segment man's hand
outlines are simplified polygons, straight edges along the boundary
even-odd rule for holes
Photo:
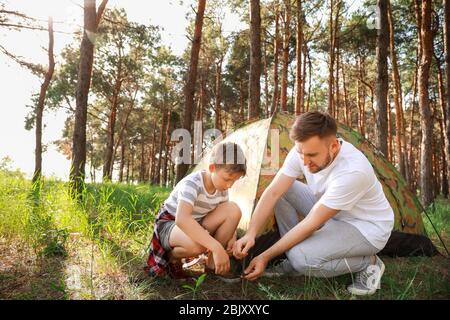
[[[266,258],[263,254],[257,256],[250,262],[249,266],[245,269],[244,274],[244,278],[248,280],[255,280],[262,275],[269,261]]]
[[[233,254],[237,259],[241,259],[248,255],[248,251],[254,246],[255,242],[255,237],[251,235],[247,234],[243,236],[243,237],[236,241],[233,247]]]

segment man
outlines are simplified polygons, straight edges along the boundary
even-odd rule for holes
[[[252,260],[244,272],[247,279],[254,280],[262,275],[273,276],[288,273],[321,277],[332,277],[347,273],[357,273],[348,289],[352,294],[367,295],[375,293],[380,287],[380,282],[385,266],[376,254],[383,248],[388,240],[394,224],[394,216],[393,211],[384,194],[380,183],[377,179],[371,165],[365,156],[351,144],[336,137],[337,127],[335,120],[327,114],[315,111],[306,113],[297,118],[290,132],[291,139],[295,140],[295,145],[290,151],[282,167],[261,197],[256,207],[246,234],[234,244],[233,251],[236,258],[241,259],[247,255],[250,248],[254,246],[256,236],[274,211],[281,237],[279,241]],[[264,273],[268,261],[285,252],[288,259]],[[306,177],[307,185],[295,179],[303,174]],[[304,215],[304,219],[300,221],[298,214]]]

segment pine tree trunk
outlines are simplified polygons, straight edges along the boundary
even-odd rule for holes
[[[87,108],[88,96],[90,85],[93,60],[94,44],[89,38],[88,33],[92,34],[96,32],[96,5],[95,0],[84,0],[84,29],[83,36],[80,48],[80,60],[79,64],[77,85],[76,92],[76,101],[75,120],[73,138],[73,145],[72,149],[73,155],[73,160],[70,175],[72,195],[77,196],[81,194],[84,182],[85,174],[86,152],[86,136]]]
[[[312,80],[312,65],[310,57],[308,51],[307,46],[305,46],[306,50],[306,56],[308,59],[308,72],[309,76],[308,81],[308,96],[306,108],[306,112],[308,112],[310,107],[311,96]]]
[[[330,0],[330,5],[329,28],[330,37],[329,44],[329,61],[328,65],[329,69],[328,88],[328,112],[332,117],[334,114],[334,87],[333,89],[334,81],[334,47],[335,43],[333,18],[334,10],[334,0]]]
[[[260,0],[250,0],[250,64],[249,87],[249,94],[248,119],[253,119],[259,117],[260,113],[260,87],[261,65],[261,27],[260,4]]]
[[[340,68],[340,57],[339,42],[339,38],[337,38],[336,41],[336,49],[335,47],[336,53],[336,67],[335,88],[335,93],[336,91],[334,105],[335,119],[340,122],[340,117],[341,107],[340,109],[341,104],[340,97],[340,93],[339,80],[340,76],[339,72]]]
[[[424,206],[428,206],[433,200],[433,195],[432,158],[432,126],[430,106],[428,90],[429,88],[429,74],[433,50],[432,45],[431,16],[432,4],[431,0],[423,0],[421,11],[421,25],[420,32],[422,41],[421,46],[420,64],[418,74],[419,107],[421,118],[421,123],[422,139],[421,144],[420,177],[421,199]]]
[[[91,81],[91,76],[93,64],[94,52],[94,43],[88,38],[96,33],[102,14],[108,0],[103,0],[99,8],[98,15],[96,12],[96,0],[84,0],[84,29],[83,36],[80,47],[80,59],[78,73],[76,93],[76,104],[72,151],[73,155],[73,160],[70,173],[72,196],[77,197],[81,194],[83,187],[85,175],[86,153],[86,132],[88,95]]]
[[[153,130],[152,136],[150,144],[151,145],[151,149],[149,161],[150,165],[149,174],[149,180],[152,185],[154,183],[155,169],[155,157],[156,151],[155,153],[156,147],[155,145],[156,141],[156,120],[154,119],[152,124]]]
[[[154,180],[154,184],[161,184],[161,171],[164,148],[166,120],[166,110],[165,106],[163,106],[161,112],[161,124],[159,140],[158,147],[158,158],[157,162],[155,175]]]
[[[140,165],[139,176],[138,181],[142,183],[144,181],[145,169],[145,140],[143,135],[141,135],[141,154]]]
[[[38,102],[38,104],[36,107],[36,132],[35,136],[36,140],[35,153],[35,168],[32,181],[35,182],[40,180],[42,173],[42,137],[43,115],[45,104],[45,100],[48,88],[54,72],[55,64],[53,53],[54,43],[53,21],[51,17],[49,17],[48,22],[48,33],[49,37],[48,50],[48,58],[49,60],[48,69],[45,75],[44,81],[41,86]]]
[[[240,89],[240,107],[239,111],[240,121],[243,122],[245,121],[245,114],[244,109],[245,111],[245,107],[244,102],[245,104],[244,97],[244,92],[242,80],[241,79],[239,83]]]
[[[168,164],[170,157],[169,149],[170,139],[171,118],[172,110],[169,108],[167,116],[167,122],[165,136],[165,152],[163,166],[162,170],[163,174],[162,181],[163,179],[163,186],[167,186],[168,179],[167,172]]]
[[[219,130],[222,130],[221,109],[221,84],[222,68],[222,64],[223,58],[218,62],[216,63],[215,76],[215,124],[215,128]]]
[[[342,66],[342,76],[344,95],[344,109],[345,107],[344,120],[346,125],[351,127],[352,123],[351,125],[350,111],[348,103],[348,94],[346,80],[346,72],[345,65],[342,60],[341,62]]]
[[[194,112],[194,99],[197,75],[197,71],[201,42],[203,22],[204,15],[206,4],[206,0],[198,0],[198,5],[196,17],[194,34],[191,51],[189,70],[185,90],[185,104],[183,120],[183,128],[187,130],[191,133],[192,123],[192,115]],[[186,174],[189,168],[189,164],[182,163],[177,166],[176,182],[178,183]]]
[[[303,109],[302,100],[301,102],[302,80],[301,74],[302,70],[302,58],[303,40],[303,23],[302,4],[302,0],[297,0],[297,7],[296,16],[297,20],[296,29],[296,65],[295,88],[295,93],[296,91],[295,100],[295,114],[298,115],[302,113]],[[303,64],[305,64],[305,61],[303,61]]]
[[[448,137],[445,133],[445,125],[447,120],[445,97],[444,98],[445,92],[442,71],[438,60],[435,55],[436,60],[438,75],[438,86],[439,104],[441,116],[439,120],[439,124],[441,132],[441,136],[442,140],[440,144],[445,147],[444,148],[442,157],[444,165],[442,173],[445,178],[444,181],[445,186],[443,186],[442,191],[443,194],[446,198],[449,195],[448,182],[447,178],[448,176],[446,159],[450,159],[450,156],[448,147],[449,143]]]
[[[275,5],[275,23],[274,46],[274,53],[273,76],[273,96],[272,103],[271,114],[275,113],[277,109],[278,95],[279,97],[278,90],[278,72],[279,50],[279,41],[278,37],[279,29],[279,9],[278,2],[276,2]]]
[[[404,178],[406,174],[404,159],[403,155],[405,154],[404,141],[405,135],[403,131],[404,123],[403,119],[402,98],[402,94],[400,77],[398,69],[394,38],[394,22],[392,16],[392,9],[390,4],[388,2],[388,12],[389,34],[390,52],[390,56],[392,67],[392,78],[394,93],[394,102],[396,113],[396,154],[397,162],[399,165],[400,173]]]
[[[107,143],[105,153],[105,158],[103,170],[103,179],[105,180],[111,181],[112,179],[113,166],[114,162],[113,156],[115,140],[115,129],[117,114],[117,110],[119,101],[119,97],[122,84],[122,67],[121,58],[119,54],[119,60],[115,80],[116,82],[114,86],[112,99],[111,100],[111,110],[108,119],[107,139]]]
[[[124,170],[125,162],[125,158],[126,146],[123,138],[122,140],[121,145],[121,158],[119,174],[119,182],[123,182]]]
[[[378,0],[377,4],[379,11],[380,27],[377,31],[377,40],[376,53],[377,69],[376,92],[377,115],[376,118],[376,146],[386,157],[388,154],[387,131],[388,131],[387,124],[387,115],[388,109],[387,105],[388,85],[388,71],[387,60],[389,39],[388,18],[388,0]]]
[[[392,115],[390,104],[389,94],[388,97],[387,109],[388,133],[387,137],[388,145],[388,153],[387,155],[388,161],[395,165],[395,158],[393,152],[393,141],[392,134],[393,130]]]
[[[283,50],[283,67],[282,71],[281,94],[281,110],[285,112],[287,111],[287,98],[288,76],[289,54],[290,26],[290,0],[284,0],[285,13],[284,18],[284,25]]]
[[[266,43],[266,39],[264,37],[263,45],[264,43],[264,61],[263,66],[264,70],[264,86],[265,106],[265,117],[269,117],[269,111],[270,105],[269,92],[268,73],[267,53]],[[242,83],[241,81],[240,84]]]
[[[447,159],[446,165],[447,175],[450,179],[450,0],[444,0],[444,42],[445,64],[446,84],[445,88],[446,96],[446,101],[444,110],[446,115],[445,122],[445,136],[446,146],[445,144]],[[447,189],[447,194],[450,195],[450,185],[448,191]]]
[[[416,55],[415,70],[413,80],[412,95],[411,112],[409,128],[409,148],[408,153],[409,163],[409,167],[408,184],[411,190],[413,190],[414,178],[415,164],[413,148],[414,142],[413,144],[414,131],[413,133],[414,127],[414,119],[416,107],[417,83],[418,65],[418,61],[419,53],[416,49]]]

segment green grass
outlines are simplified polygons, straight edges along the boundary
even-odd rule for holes
[[[357,299],[347,293],[346,286],[351,280],[350,274],[332,279],[323,279],[304,277],[284,277],[277,279],[261,279],[255,282],[243,281],[237,284],[225,284],[209,275],[201,282],[172,280],[166,278],[150,279],[143,271],[148,251],[155,215],[161,203],[169,195],[169,189],[146,185],[132,185],[111,183],[86,185],[81,204],[71,199],[67,183],[54,180],[45,180],[39,185],[34,186],[19,173],[0,170],[0,250],[2,263],[0,269],[0,299],[255,299]],[[386,271],[381,288],[375,295],[364,299],[450,299],[449,259],[441,256],[431,258],[425,257],[401,258],[383,258],[386,264]],[[439,233],[449,247],[450,237],[450,200],[438,198],[429,212],[431,218]],[[428,220],[424,217],[425,226],[431,238],[441,252],[442,248]]]

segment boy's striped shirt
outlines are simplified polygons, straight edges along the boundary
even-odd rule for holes
[[[194,219],[199,220],[205,216],[208,213],[215,209],[220,203],[228,201],[228,191],[217,191],[213,194],[208,194],[205,188],[203,180],[202,171],[198,171],[188,175],[180,181],[165,202],[164,205],[168,212],[175,216],[178,204],[180,200],[190,203],[193,207],[193,212],[192,212]]]

